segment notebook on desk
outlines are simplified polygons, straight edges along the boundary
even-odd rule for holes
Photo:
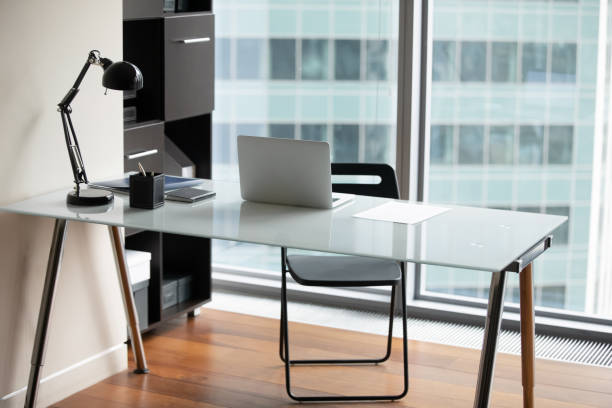
[[[134,173],[129,173],[123,178],[92,183],[88,183],[88,187],[114,191],[115,192],[129,194],[129,175]],[[166,192],[180,188],[196,186],[202,183],[202,179],[165,175],[164,178],[164,191]]]

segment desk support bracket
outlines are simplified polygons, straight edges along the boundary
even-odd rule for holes
[[[55,223],[45,279],[39,313],[31,361],[31,367],[29,376],[28,387],[26,392],[25,407],[30,408],[35,407],[40,376],[44,362],[47,332],[55,294],[56,285],[61,265],[67,225],[67,221],[63,219],[56,219]]]
[[[549,235],[536,244],[528,250],[519,258],[507,266],[504,270],[511,272],[520,273],[530,264],[550,247],[552,242],[552,235]]]

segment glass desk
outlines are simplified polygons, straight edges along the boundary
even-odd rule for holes
[[[34,405],[37,385],[43,358],[46,334],[56,280],[60,265],[67,222],[74,221],[108,225],[113,243],[138,372],[148,372],[124,258],[122,237],[118,227],[128,227],[183,235],[245,242],[291,248],[388,259],[403,262],[448,266],[492,272],[491,286],[475,401],[475,407],[486,407],[489,403],[498,334],[501,322],[506,274],[510,272],[520,273],[522,350],[524,397],[525,401],[533,400],[533,336],[534,332],[532,278],[531,262],[550,246],[552,231],[566,221],[567,217],[479,208],[450,206],[451,210],[418,224],[410,225],[356,218],[354,214],[389,201],[381,198],[358,196],[352,202],[335,209],[324,210],[246,202],[241,199],[239,184],[204,180],[200,188],[216,191],[216,198],[192,204],[167,201],[164,206],[154,210],[130,209],[127,195],[116,194],[114,203],[107,207],[70,207],[65,202],[65,189],[1,207],[1,211],[52,218],[56,220],[36,335],[26,404]]]

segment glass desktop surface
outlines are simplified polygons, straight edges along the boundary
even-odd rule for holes
[[[336,209],[316,209],[249,202],[242,200],[238,183],[205,180],[197,187],[217,192],[214,198],[191,204],[168,201],[162,207],[152,210],[130,208],[128,195],[116,194],[110,208],[67,206],[66,201],[66,189],[38,196],[16,203],[0,207],[1,211],[123,227],[127,227],[193,236],[245,242],[341,254],[363,256],[495,272],[502,270],[566,221],[567,217],[550,215],[469,207],[449,206],[450,210],[418,224],[410,225],[352,217],[357,213],[390,201],[382,198],[358,196],[351,202]]]

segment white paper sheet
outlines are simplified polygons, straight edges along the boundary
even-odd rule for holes
[[[353,215],[354,217],[393,222],[408,224],[415,224],[450,210],[449,208],[426,205],[420,205],[402,202],[391,201],[386,203],[359,213]]]

